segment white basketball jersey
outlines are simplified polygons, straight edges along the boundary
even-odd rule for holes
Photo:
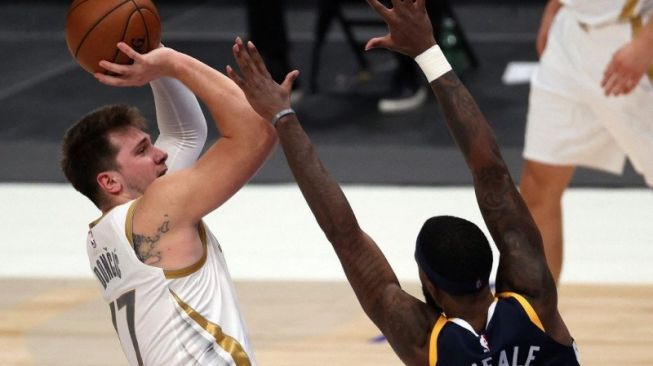
[[[627,19],[639,15],[644,15],[653,10],[653,0],[560,0],[564,5],[569,7],[579,21],[588,25],[596,26],[615,22],[621,19]]]
[[[114,208],[93,224],[88,235],[87,249],[91,267],[98,281],[102,295],[109,306],[114,327],[118,334],[121,345],[130,365],[252,365],[256,364],[236,295],[220,246],[215,237],[201,223],[199,233],[205,248],[205,255],[197,264],[181,271],[168,271],[144,264],[137,257],[131,244],[133,204],[135,200]]]

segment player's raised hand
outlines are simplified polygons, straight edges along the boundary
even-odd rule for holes
[[[161,46],[145,54],[140,54],[123,41],[117,44],[118,49],[134,61],[129,65],[113,63],[105,60],[100,61],[99,65],[109,72],[105,74],[101,73],[95,73],[94,75],[101,83],[112,86],[128,87],[129,86],[141,86],[163,76],[169,76],[171,64],[171,54],[176,51]]]
[[[276,83],[272,78],[263,60],[254,44],[250,41],[245,45],[240,37],[236,38],[232,49],[234,56],[242,75],[238,75],[234,69],[230,66],[225,67],[227,74],[243,91],[253,109],[263,118],[270,120],[279,112],[290,107],[290,95],[293,83],[299,74],[299,70],[294,70],[288,73],[284,81],[280,84]]]
[[[370,39],[364,49],[369,50],[375,48],[386,48],[404,54],[413,58],[436,44],[431,23],[425,7],[425,0],[392,0],[392,8],[388,8],[377,0],[367,0],[368,4],[379,14],[388,26],[389,33],[384,36]]]

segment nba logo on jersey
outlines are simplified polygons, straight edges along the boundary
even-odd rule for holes
[[[93,236],[92,230],[91,232],[89,229],[88,236],[88,241],[91,245],[94,250],[95,248],[96,250],[97,244]]]
[[[480,335],[479,340],[480,343],[484,350],[484,352],[490,352],[489,345],[489,344],[485,336],[486,335]]]

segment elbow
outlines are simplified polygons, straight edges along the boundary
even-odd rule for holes
[[[260,123],[256,123],[249,127],[246,134],[241,135],[240,143],[243,150],[249,156],[253,158],[257,161],[261,160],[265,161],[270,155],[276,146],[278,138],[274,127],[267,121],[261,119]]]
[[[362,241],[362,237],[364,234],[356,222],[342,223],[344,222],[336,222],[332,221],[329,225],[323,225],[322,229],[329,242],[336,248],[341,248],[339,249],[348,248],[350,249],[358,243]]]
[[[273,125],[267,121],[263,120],[256,132],[256,136],[254,137],[256,140],[256,148],[267,155],[272,152],[277,143],[278,139],[276,131]]]

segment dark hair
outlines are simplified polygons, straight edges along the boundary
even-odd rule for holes
[[[76,190],[88,197],[96,206],[100,207],[102,196],[95,178],[101,172],[118,168],[115,161],[118,148],[110,143],[108,136],[110,132],[121,130],[131,126],[145,131],[147,127],[147,122],[137,108],[124,105],[112,105],[102,107],[89,113],[67,130],[63,138],[62,149],[61,168],[67,178]]]
[[[429,219],[425,222],[418,235],[415,256],[420,268],[435,285],[453,295],[463,295],[475,293],[487,285],[492,266],[492,254],[490,245],[484,233],[473,223],[461,218],[450,216],[437,216]]]

